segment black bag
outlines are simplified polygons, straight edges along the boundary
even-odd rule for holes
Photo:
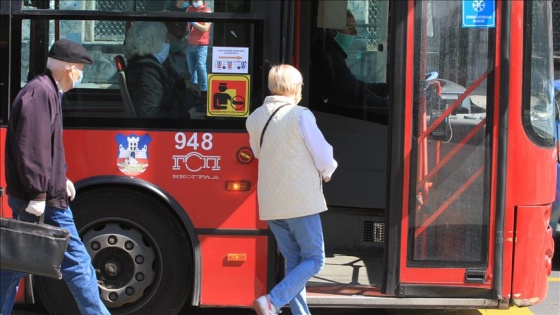
[[[69,241],[69,236],[70,232],[66,229],[55,227],[44,223],[44,215],[41,215],[38,223],[34,223],[13,219],[0,218],[0,269],[2,269],[61,279],[60,267]]]

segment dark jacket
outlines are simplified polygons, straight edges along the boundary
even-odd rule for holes
[[[61,104],[62,93],[60,93],[49,69],[44,73],[33,78],[18,94],[12,104],[9,118],[5,149],[5,164],[7,188],[7,194],[16,198],[24,200],[46,200],[47,205],[65,210],[68,206],[66,187],[66,169],[65,154],[63,144],[63,134]]]
[[[357,79],[346,64],[347,55],[334,39],[333,35],[329,32],[321,29],[315,34],[315,38],[312,47],[312,51],[310,87],[314,97],[310,101],[310,106],[317,106],[326,111],[331,111],[337,113],[343,113],[348,116],[360,116],[367,111],[374,115],[384,115],[386,121],[387,105],[387,85],[384,83],[367,83]],[[351,115],[353,111],[357,115]]]
[[[166,73],[170,80],[177,89],[181,91],[185,91],[186,89],[186,84],[184,79],[181,74],[181,72],[175,62],[175,60],[173,56],[169,55],[164,61],[162,65]]]
[[[162,65],[151,55],[149,56],[135,57],[129,60],[125,72],[127,80],[127,85],[133,105],[139,118],[189,118],[188,109],[193,105],[187,103],[184,96],[184,92],[177,89],[172,79],[166,73]]]

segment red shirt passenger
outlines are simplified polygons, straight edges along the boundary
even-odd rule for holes
[[[207,78],[207,62],[208,46],[210,41],[210,37],[209,33],[211,25],[211,22],[189,22],[187,28],[188,45],[186,51],[186,56],[189,72],[191,76],[191,82],[199,85],[202,93],[203,100],[206,101],[206,93],[208,89]],[[194,0],[191,5],[187,8],[186,12],[191,13],[209,13],[212,11],[207,6],[205,1],[199,0]]]
[[[209,33],[211,23],[207,22],[189,22],[187,29],[188,45],[203,45],[208,46],[210,38]],[[207,5],[205,1],[193,1],[193,4],[187,8],[186,12],[193,13],[210,13],[211,11]]]

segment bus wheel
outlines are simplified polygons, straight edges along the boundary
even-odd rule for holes
[[[192,247],[177,218],[157,200],[144,193],[117,188],[86,191],[78,195],[71,206],[78,231],[92,259],[92,263],[96,271],[101,297],[111,314],[177,314],[192,293],[193,273],[193,260]],[[79,314],[78,309],[64,281],[38,277],[37,284],[40,300],[51,314]]]

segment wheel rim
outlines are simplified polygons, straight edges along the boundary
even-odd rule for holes
[[[146,296],[156,277],[157,255],[158,250],[149,234],[128,223],[112,221],[94,224],[86,228],[82,238],[88,252],[92,259],[92,263],[96,272],[100,291],[100,295],[107,307],[112,308],[117,308],[137,302]]]

